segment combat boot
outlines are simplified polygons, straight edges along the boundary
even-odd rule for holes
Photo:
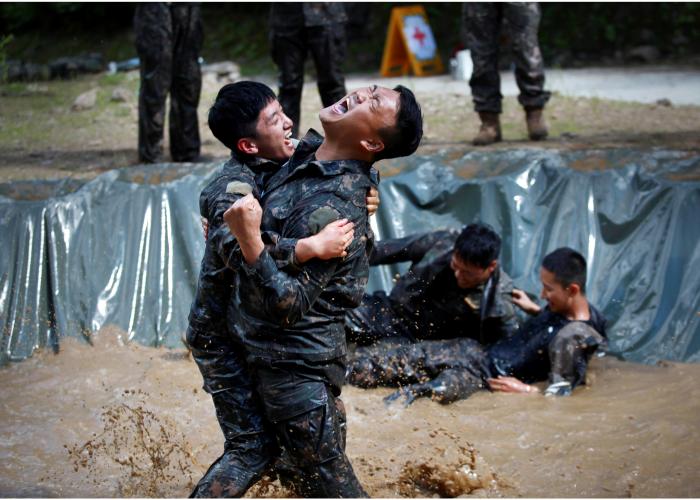
[[[545,139],[548,135],[548,131],[542,112],[542,107],[537,109],[526,109],[526,118],[529,140],[537,141]]]
[[[482,146],[501,141],[501,129],[500,125],[499,114],[487,112],[479,112],[481,123],[480,129],[477,135],[473,140],[473,145],[478,146]]]

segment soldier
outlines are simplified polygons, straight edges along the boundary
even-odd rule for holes
[[[201,73],[198,61],[203,38],[199,4],[154,2],[137,4],[134,19],[136,46],[140,61],[138,156],[141,162],[154,163],[162,160],[162,147],[166,97],[170,92],[170,113],[169,117],[171,161],[180,162],[196,161],[200,155],[200,142],[197,113],[201,87]]]
[[[345,58],[346,46],[346,36],[345,31],[347,19],[344,4],[337,2],[280,2],[271,4],[270,17],[270,38],[272,58],[279,69],[279,100],[285,112],[293,120],[293,135],[297,138],[299,131],[301,98],[304,79],[304,67],[308,52],[310,52],[316,69],[318,89],[324,108],[338,101],[346,94],[345,83],[342,67]]]
[[[518,326],[512,301],[512,280],[498,264],[501,239],[490,227],[483,224],[470,224],[459,233],[453,230],[438,231],[395,239],[378,241],[370,258],[370,265],[378,265],[412,261],[409,271],[399,278],[388,296],[382,291],[364,297],[361,307],[349,312],[346,319],[347,340],[362,345],[368,345],[381,340],[390,340],[401,343],[459,337],[471,337],[486,345],[514,332]]]
[[[515,78],[520,91],[518,100],[525,110],[529,139],[534,140],[544,140],[548,133],[542,113],[543,109],[551,94],[544,90],[544,67],[537,36],[541,14],[538,3],[463,3],[463,21],[466,29],[467,43],[473,62],[473,72],[469,83],[471,88],[475,111],[479,114],[481,125],[478,135],[473,140],[474,145],[487,145],[501,140],[501,129],[499,115],[502,111],[501,100],[498,54],[500,30],[504,20],[509,24],[513,53],[515,57]]]
[[[228,330],[226,312],[240,265],[240,256],[236,240],[223,220],[223,214],[233,202],[250,192],[258,194],[265,189],[265,182],[295,150],[290,138],[291,122],[284,114],[272,90],[260,83],[246,81],[223,86],[209,112],[209,126],[216,138],[232,150],[231,157],[202,192],[200,199],[200,213],[207,221],[205,252],[203,257],[197,290],[190,313],[187,342],[204,379],[204,390],[211,394],[225,441],[224,453],[216,460],[195,488],[192,496],[241,496],[269,465],[269,457],[276,454],[277,445],[269,432],[264,432],[265,422],[261,405],[253,389],[243,349],[234,342]],[[353,223],[342,219],[331,223],[316,235],[300,239],[280,239],[271,234],[267,235],[274,243],[268,248],[282,266],[287,260],[303,264],[312,258],[329,259],[346,255],[345,248],[353,238]],[[375,200],[371,196],[367,198],[368,209],[376,210]]]
[[[365,208],[364,192],[379,181],[372,164],[379,159],[409,155],[417,148],[422,134],[422,115],[413,94],[402,86],[390,89],[373,86],[355,91],[318,114],[326,136],[324,140],[312,129],[305,137],[288,163],[270,182],[262,198],[264,210],[252,195],[237,201],[224,216],[232,233],[237,236],[245,263],[239,276],[238,301],[231,301],[231,328],[246,346],[249,364],[257,381],[257,391],[276,435],[294,465],[303,472],[306,482],[302,487],[305,495],[317,497],[366,497],[344,452],[343,409],[338,401],[345,374],[346,345],[343,324],[347,310],[358,305],[368,278],[367,246],[373,239]],[[323,261],[314,258],[298,269],[279,270],[265,247],[259,227],[288,238],[301,238],[313,234],[326,223],[344,216],[355,223],[355,238],[348,248],[346,258]]]
[[[543,288],[542,295],[549,305],[542,309],[519,290],[514,291],[516,304],[534,316],[516,333],[485,348],[472,339],[465,338],[435,341],[426,341],[411,345],[397,347],[386,344],[357,349],[348,369],[348,382],[362,387],[391,386],[405,387],[386,398],[389,402],[404,396],[407,405],[418,397],[428,396],[443,404],[466,398],[479,389],[487,387],[494,391],[528,393],[540,393],[539,388],[531,383],[549,378],[549,384],[543,394],[554,396],[570,395],[573,388],[585,382],[585,374],[589,359],[598,348],[606,345],[605,318],[587,300],[585,294],[586,266],[584,257],[569,248],[559,248],[545,257],[540,273]]]

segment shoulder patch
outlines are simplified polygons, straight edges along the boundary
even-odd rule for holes
[[[309,217],[308,224],[310,230],[313,234],[317,234],[329,223],[339,219],[339,212],[332,208],[328,207],[321,207],[312,212]]]
[[[226,192],[232,194],[236,194],[244,196],[251,193],[253,191],[253,187],[245,182],[238,181],[234,181],[228,183],[226,187]]]

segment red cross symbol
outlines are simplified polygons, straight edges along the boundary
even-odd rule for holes
[[[418,26],[417,25],[414,29],[414,31],[413,38],[419,41],[421,47],[422,47],[424,43],[424,39],[426,38],[426,34],[420,30]]]

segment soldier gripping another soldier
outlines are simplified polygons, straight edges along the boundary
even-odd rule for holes
[[[289,122],[271,91],[258,83],[243,82],[222,88],[210,113],[210,126],[217,137],[233,151],[233,157],[202,195],[202,215],[209,220],[207,244],[196,300],[191,312],[188,341],[205,381],[205,390],[211,392],[226,442],[224,454],[212,465],[193,492],[193,496],[240,496],[278,459],[280,443],[298,482],[293,487],[306,496],[365,496],[344,453],[344,410],[338,397],[344,376],[345,339],[342,324],[345,310],[359,302],[367,277],[365,245],[373,240],[367,221],[367,208],[377,200],[368,189],[379,181],[370,163],[380,158],[411,154],[416,148],[422,134],[422,116],[411,92],[401,86],[394,90],[376,87],[360,89],[320,113],[327,140],[310,131],[288,164],[273,176],[280,163],[294,151]],[[266,201],[264,233],[260,234],[261,211],[254,194]],[[316,245],[311,237],[328,223],[328,237],[317,234],[323,245]],[[222,211],[240,198],[225,216],[229,227],[222,225]],[[275,340],[280,328],[289,346]],[[233,338],[217,318],[228,320]],[[221,311],[229,298],[229,312]],[[251,262],[251,248],[258,252]],[[281,389],[286,398],[275,397]],[[307,443],[322,443],[310,448]]]

